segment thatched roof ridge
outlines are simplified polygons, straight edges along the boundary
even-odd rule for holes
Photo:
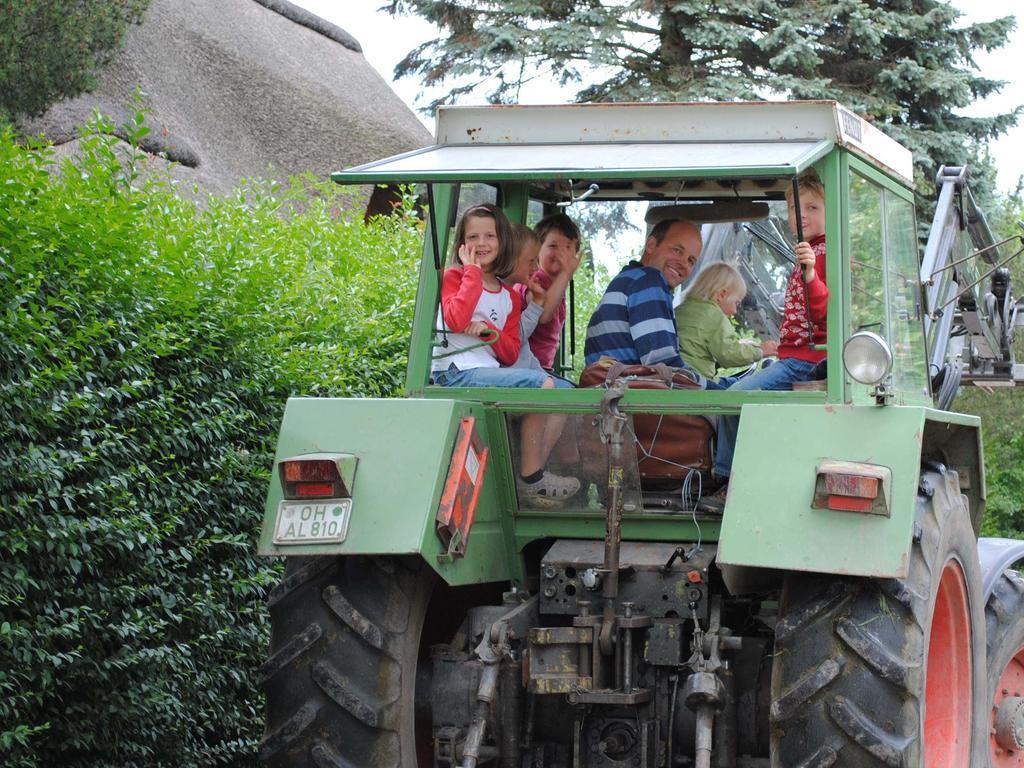
[[[172,172],[177,178],[210,192],[225,193],[246,177],[282,178],[309,171],[323,179],[334,170],[431,144],[431,134],[371,66],[345,31],[324,22],[305,24],[296,7],[282,0],[153,0],[140,26],[129,28],[124,45],[99,74],[96,91],[54,105],[45,115],[22,126],[32,133],[41,132],[73,152],[78,128],[98,109],[121,123],[131,108],[133,91],[141,90],[152,130],[144,148],[183,164]],[[347,37],[356,47],[338,41]]]
[[[358,41],[347,32],[336,25],[327,21],[305,9],[285,0],[256,0],[254,1],[294,22],[319,33],[357,53],[362,53],[362,48]]]

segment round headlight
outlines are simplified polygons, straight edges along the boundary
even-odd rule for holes
[[[893,359],[891,350],[885,340],[876,333],[869,331],[859,331],[849,338],[843,348],[843,363],[847,372],[854,380],[863,384],[874,385],[884,380],[891,370]]]

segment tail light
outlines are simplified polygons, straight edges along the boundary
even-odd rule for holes
[[[279,469],[284,498],[289,499],[341,498],[351,498],[357,458],[350,454],[309,454],[279,461]]]
[[[827,460],[817,466],[813,508],[878,515],[890,517],[889,503],[891,479],[891,470],[886,467],[858,462]]]

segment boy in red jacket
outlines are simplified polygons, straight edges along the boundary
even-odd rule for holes
[[[791,189],[786,192],[790,230],[797,234],[796,216],[800,214],[804,239],[795,248],[796,264],[787,283],[784,312],[778,348],[778,361],[754,374],[738,380],[729,390],[791,390],[794,383],[812,380],[815,367],[825,359],[827,308],[829,293],[826,282],[825,249],[825,206],[823,185],[812,170],[799,176],[798,182],[800,209],[797,213]],[[721,511],[724,507],[739,419],[735,416],[719,418],[716,458],[712,474],[726,483],[714,494],[701,500],[701,506],[712,511]]]

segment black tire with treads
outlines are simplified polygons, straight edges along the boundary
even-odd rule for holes
[[[906,579],[845,578],[831,575],[788,573],[780,600],[771,690],[771,765],[775,768],[924,768],[924,710],[929,636],[940,575],[952,559],[959,563],[966,582],[971,631],[971,683],[974,694],[969,764],[982,766],[987,742],[986,684],[984,672],[984,620],[976,542],[955,472],[924,471],[916,511],[915,532]]]
[[[283,581],[273,590],[268,602],[272,623],[271,654],[259,670],[267,701],[266,727],[259,751],[260,761],[270,768],[393,768],[416,765],[414,711],[415,677],[421,630],[434,581],[433,574],[420,560],[382,557],[311,557],[289,559]]]

